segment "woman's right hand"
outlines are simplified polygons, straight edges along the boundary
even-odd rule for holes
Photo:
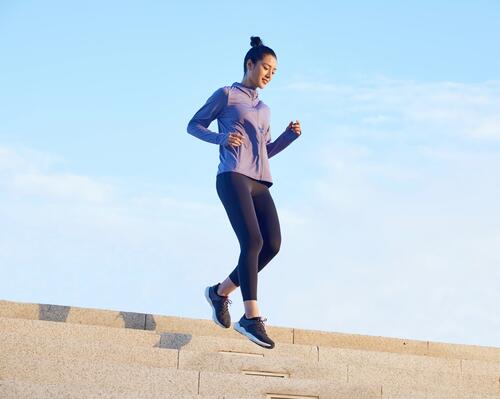
[[[244,135],[238,132],[233,132],[235,133],[229,133],[227,137],[226,141],[224,144],[228,145],[232,145],[233,147],[237,147],[241,145],[242,144],[244,139]]]

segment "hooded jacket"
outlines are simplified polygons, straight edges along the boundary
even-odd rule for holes
[[[202,107],[196,112],[187,125],[187,133],[207,142],[219,145],[219,162],[217,174],[229,171],[234,171],[263,182],[270,188],[273,183],[268,159],[280,152],[299,136],[291,128],[287,128],[275,141],[271,143],[270,114],[270,108],[259,99],[257,90],[243,85],[236,81],[230,86],[224,86],[219,88],[210,96]],[[244,136],[243,143],[235,147],[229,144],[225,144],[229,133],[239,132]],[[214,119],[218,120],[218,133],[207,128]]]

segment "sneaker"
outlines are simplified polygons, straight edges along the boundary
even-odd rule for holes
[[[234,323],[234,329],[244,335],[252,341],[261,346],[268,349],[272,349],[275,345],[273,341],[267,336],[264,325],[264,321],[267,321],[267,318],[263,318],[259,316],[255,318],[247,319],[244,314],[238,322]]]
[[[221,296],[217,294],[217,290],[220,284],[220,283],[215,284],[217,285],[206,287],[205,292],[205,296],[207,301],[211,306],[213,310],[212,317],[214,322],[220,326],[224,328],[231,328],[231,318],[228,309],[228,304],[231,304],[233,302],[226,296]]]

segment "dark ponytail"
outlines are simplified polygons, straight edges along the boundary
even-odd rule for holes
[[[244,74],[246,74],[247,68],[246,64],[247,64],[248,59],[251,59],[254,64],[255,64],[265,56],[263,55],[269,54],[273,56],[273,57],[277,59],[275,52],[270,48],[264,45],[260,37],[256,36],[251,36],[250,44],[252,47],[247,53],[244,59],[244,64],[243,66],[244,70]]]

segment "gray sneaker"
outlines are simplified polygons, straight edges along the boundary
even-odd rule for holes
[[[212,316],[213,321],[218,325],[224,328],[231,328],[231,318],[228,309],[228,304],[231,304],[233,302],[226,296],[221,296],[217,294],[217,290],[220,284],[220,283],[215,284],[217,285],[206,287],[205,292],[205,296],[207,301],[213,309]]]
[[[245,313],[238,322],[234,323],[234,329],[244,335],[248,338],[253,342],[265,348],[270,349],[274,348],[275,345],[273,340],[270,339],[267,335],[264,324],[264,321],[267,321],[267,318],[263,318],[259,316],[255,318],[247,319],[246,320]]]

